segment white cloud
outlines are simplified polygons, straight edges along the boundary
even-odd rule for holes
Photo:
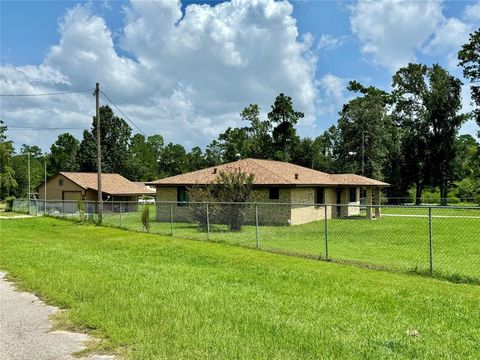
[[[442,3],[438,1],[412,1],[390,0],[381,1],[365,0],[356,2],[352,9],[350,20],[352,30],[360,40],[362,53],[370,57],[376,63],[393,71],[406,64],[416,60],[415,51],[420,50],[429,39],[443,20]]]
[[[322,34],[322,35],[318,41],[317,46],[317,50],[326,51],[335,49],[341,46],[345,43],[346,39],[345,37],[335,37],[331,35],[327,34]]]
[[[133,1],[125,7],[125,24],[119,44],[115,44],[110,30],[102,17],[93,14],[89,5],[76,6],[67,12],[59,27],[61,38],[48,52],[42,64],[38,66],[3,66],[0,71],[0,84],[4,93],[32,93],[91,88],[99,81],[102,88],[122,109],[133,120],[149,134],[160,133],[169,141],[179,142],[187,146],[207,143],[227,126],[238,124],[238,113],[249,103],[256,102],[266,110],[280,91],[293,97],[295,108],[306,113],[304,124],[311,124],[315,118],[317,91],[315,80],[316,57],[310,49],[312,40],[308,35],[300,38],[292,12],[292,7],[287,1],[277,2],[270,0],[234,0],[216,5],[188,5],[183,15],[179,1]],[[50,126],[57,124],[74,127],[90,125],[94,107],[94,98],[88,94],[41,98],[2,98],[1,118],[12,126]],[[31,138],[29,143],[50,144],[58,134],[52,134],[42,138]],[[115,45],[122,47],[129,56],[120,56],[115,49]],[[26,141],[18,135],[12,136],[17,141]]]
[[[317,107],[319,116],[326,117],[333,117],[335,120],[339,110],[341,110],[342,106],[350,100],[353,96],[347,91],[348,80],[330,73],[327,73],[321,77],[318,81],[321,95],[318,100]]]
[[[475,3],[467,5],[464,11],[464,17],[466,21],[473,22],[480,22],[480,0]]]

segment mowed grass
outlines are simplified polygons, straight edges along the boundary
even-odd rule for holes
[[[385,216],[377,220],[368,220],[364,217],[328,220],[328,254],[329,259],[406,271],[413,271],[426,274],[430,272],[430,245],[428,209],[398,207],[382,209]],[[255,226],[245,225],[240,232],[232,232],[224,225],[212,224],[210,233],[200,229],[197,223],[167,222],[155,222],[155,208],[151,206],[150,232],[192,239],[222,242],[250,247],[258,247],[263,249],[319,258],[326,258],[325,221],[317,221],[295,226],[260,226],[258,230],[258,240]],[[432,212],[432,229],[433,261],[434,275],[451,280],[480,283],[480,208],[464,209],[434,208]],[[104,224],[143,232],[139,211],[121,214],[104,214]]]
[[[35,218],[0,222],[0,268],[5,270],[24,287],[52,303],[68,309],[71,321],[105,339],[103,349],[117,351],[128,359],[336,359],[413,359],[438,358],[477,359],[480,352],[480,286],[460,284],[417,276],[369,270],[350,266],[280,255],[216,243],[193,241],[74,223],[50,218]],[[418,331],[419,337],[408,336],[407,331]]]

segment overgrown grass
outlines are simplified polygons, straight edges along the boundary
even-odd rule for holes
[[[427,274],[430,270],[430,246],[428,208],[382,208],[385,216],[377,220],[368,220],[363,217],[328,220],[328,258],[336,261],[356,263],[365,266],[371,266]],[[176,222],[155,222],[155,208],[151,206],[150,232],[192,239],[222,242],[250,247],[258,247],[262,249],[325,259],[326,255],[325,222],[319,221],[293,226],[260,226],[258,233],[258,244],[255,226],[244,226],[240,232],[230,232],[226,225],[211,224],[209,234],[194,223]],[[455,281],[480,283],[480,209],[462,209],[458,210],[437,208],[432,210],[433,246],[433,261],[434,275]],[[104,224],[139,231],[143,229],[139,211],[121,214],[104,214]]]
[[[39,294],[44,299],[69,310],[69,317],[73,323],[105,338],[103,349],[120,351],[127,359],[208,359],[333,359],[341,358],[378,359],[446,358],[475,359],[480,352],[480,286],[457,284],[423,277],[369,270],[337,264],[296,258],[219,244],[137,233],[46,218],[1,221],[0,268],[4,269],[25,288]],[[419,337],[407,336],[407,330],[419,331]]]

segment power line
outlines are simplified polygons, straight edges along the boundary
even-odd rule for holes
[[[117,109],[132,125],[141,133],[145,136],[147,136],[129,117],[108,97],[104,92],[100,90],[100,93]]]
[[[89,128],[81,128],[61,127],[11,127],[7,125],[7,131],[14,130],[84,130]]]
[[[26,97],[43,96],[47,96],[62,95],[76,93],[89,92],[95,89],[86,89],[84,90],[78,90],[62,92],[47,93],[43,93],[23,94],[0,94],[0,97]]]

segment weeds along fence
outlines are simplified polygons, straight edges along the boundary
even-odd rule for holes
[[[429,274],[455,281],[480,283],[480,207],[441,206],[399,206],[347,204],[233,203],[200,203],[160,202],[149,204],[134,202],[116,202],[108,201],[103,203],[103,225],[184,238],[219,242],[312,258],[354,264],[363,266]],[[98,222],[97,206],[96,202],[66,201],[16,200],[13,205],[13,211],[40,214],[83,222]]]

